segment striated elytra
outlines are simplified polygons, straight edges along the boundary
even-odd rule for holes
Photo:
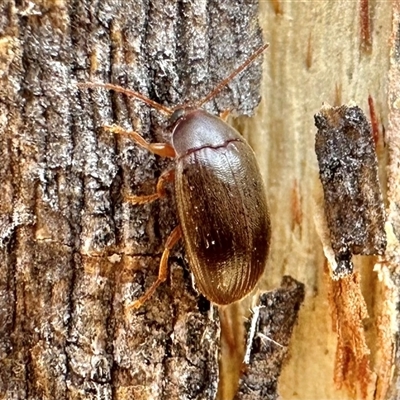
[[[136,204],[148,203],[166,195],[164,184],[169,181],[174,181],[176,202],[178,210],[179,224],[172,232],[166,242],[160,265],[158,278],[142,297],[127,307],[138,308],[153,294],[156,289],[167,277],[169,252],[179,239],[183,237],[190,267],[199,291],[209,300],[218,305],[226,305],[240,300],[254,289],[264,270],[268,254],[270,241],[270,217],[263,182],[253,150],[239,133],[221,119],[199,108],[213,97],[231,80],[259,56],[269,45],[264,45],[224,80],[209,94],[202,100],[191,106],[182,106],[170,109],[147,98],[139,93],[110,84],[88,83],[78,85],[82,87],[99,87],[109,89],[135,97],[164,113],[170,116],[171,143],[148,143],[138,133],[124,130],[117,126],[105,127],[113,133],[127,135],[141,146],[157,155],[175,158],[175,166],[161,175],[157,184],[156,193],[144,196],[125,196],[126,201]]]

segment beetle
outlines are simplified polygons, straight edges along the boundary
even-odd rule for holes
[[[269,211],[263,182],[254,152],[244,138],[232,127],[220,118],[202,110],[201,106],[217,95],[223,87],[258,57],[269,46],[267,44],[260,47],[241,65],[204,98],[192,105],[179,106],[172,109],[157,103],[139,93],[115,85],[90,82],[78,85],[82,87],[95,88],[104,88],[135,97],[170,117],[171,143],[149,143],[138,133],[125,130],[118,126],[107,126],[106,129],[116,134],[127,135],[142,147],[157,155],[175,159],[175,167],[161,174],[156,187],[156,193],[144,196],[125,196],[126,200],[134,204],[142,204],[149,203],[166,195],[164,187],[167,182],[174,181],[179,224],[171,233],[166,242],[160,262],[158,278],[142,296],[127,308],[139,308],[167,278],[169,253],[175,244],[183,237],[189,264],[199,291],[210,301],[217,305],[227,305],[240,300],[253,290],[264,271],[270,245],[270,222]]]

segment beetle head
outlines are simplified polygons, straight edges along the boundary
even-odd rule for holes
[[[172,130],[176,126],[179,121],[184,120],[187,115],[196,110],[196,108],[188,106],[186,106],[182,107],[176,108],[169,119],[169,129]]]

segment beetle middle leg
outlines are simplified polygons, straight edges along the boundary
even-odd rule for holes
[[[171,249],[172,249],[182,236],[182,232],[179,224],[178,226],[174,228],[167,240],[165,246],[160,262],[158,277],[156,281],[152,285],[139,299],[127,306],[127,310],[136,309],[140,308],[153,294],[159,285],[165,281],[167,277],[168,271],[168,260]]]
[[[113,125],[111,126],[104,126],[105,129],[115,134],[124,135],[129,137],[139,145],[152,153],[163,157],[167,157],[174,158],[176,155],[174,148],[170,144],[166,143],[150,143],[145,140],[141,135],[134,131],[128,131],[117,125]]]
[[[156,193],[149,195],[138,196],[132,195],[125,195],[124,200],[133,204],[144,204],[149,203],[160,198],[164,197],[166,193],[163,185],[167,182],[173,181],[175,174],[175,169],[170,169],[172,170],[168,170],[161,174],[158,180],[156,188]]]

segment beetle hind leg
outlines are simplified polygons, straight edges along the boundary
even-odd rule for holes
[[[156,188],[156,193],[149,195],[138,196],[134,195],[125,195],[124,200],[130,203],[135,204],[146,204],[154,201],[165,196],[166,194],[164,186],[166,182],[173,181],[175,174],[175,169],[170,169],[172,170],[168,170],[161,174],[158,180]]]
[[[104,126],[104,129],[112,133],[129,137],[139,145],[152,153],[163,157],[167,157],[174,158],[176,155],[174,148],[170,144],[166,143],[150,143],[145,140],[141,135],[134,131],[128,131],[119,126],[115,125],[110,126],[106,125],[108,126]]]
[[[154,293],[158,286],[166,280],[168,273],[168,261],[169,255],[171,250],[181,237],[182,233],[180,226],[178,224],[171,233],[166,242],[165,246],[160,262],[158,277],[156,281],[152,285],[139,299],[127,306],[127,311],[140,308]]]

